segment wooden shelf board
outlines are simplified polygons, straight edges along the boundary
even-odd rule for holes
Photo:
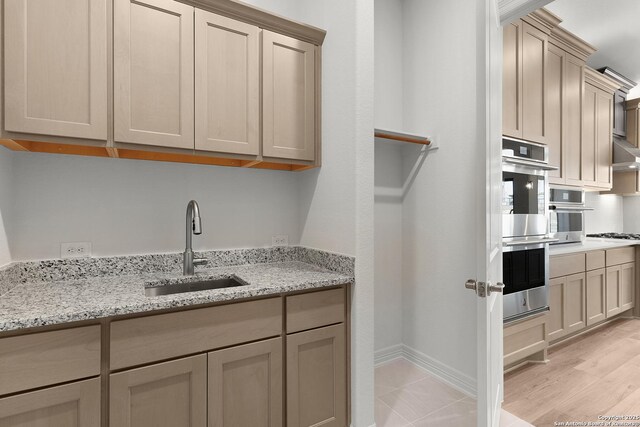
[[[401,132],[378,129],[374,129],[374,134],[375,138],[397,141],[416,144],[425,145],[430,146],[431,142],[428,137],[412,134]]]

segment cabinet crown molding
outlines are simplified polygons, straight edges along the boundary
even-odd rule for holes
[[[563,28],[558,26],[551,29],[551,37],[550,41],[555,44],[559,45],[560,48],[567,51],[585,61],[590,56],[597,51],[597,48]]]
[[[640,98],[636,98],[632,99],[628,99],[626,102],[626,109],[627,111],[636,110],[640,109]]]
[[[539,8],[522,19],[530,18],[528,19],[535,22],[530,22],[537,27],[543,26],[545,28],[539,28],[542,30],[546,30],[547,33],[554,28],[555,28],[563,21],[559,17],[552,13],[548,10],[544,8]]]
[[[619,83],[612,79],[585,65],[585,82],[589,83],[606,91],[613,93],[617,91],[621,86]]]
[[[322,45],[326,34],[325,30],[290,19],[284,17],[251,5],[235,0],[176,0],[182,3],[186,4],[240,21],[255,25],[261,28],[276,32],[285,35],[320,46]]]

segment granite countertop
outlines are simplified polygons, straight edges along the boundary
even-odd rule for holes
[[[608,239],[587,237],[582,243],[572,243],[555,245],[551,245],[549,251],[550,256],[590,251],[616,248],[629,246],[640,245],[640,240]]]
[[[335,286],[355,282],[350,271],[332,271],[323,266],[301,261],[296,256],[284,256],[278,262],[237,265],[226,265],[210,268],[199,268],[193,280],[208,280],[233,277],[247,285],[237,287],[149,297],[145,296],[145,287],[162,285],[167,286],[185,281],[180,271],[161,272],[105,276],[74,277],[66,280],[26,280],[0,295],[0,332],[51,325],[173,308],[237,300],[261,296],[278,295],[289,292]],[[305,260],[320,258],[307,256]]]

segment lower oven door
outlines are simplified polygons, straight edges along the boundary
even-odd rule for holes
[[[512,320],[546,310],[548,309],[548,262],[549,258],[548,251],[548,244],[527,244],[525,245],[505,246],[503,250],[503,282],[505,286],[504,290],[503,307],[505,321]]]

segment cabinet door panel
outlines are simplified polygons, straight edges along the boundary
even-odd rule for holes
[[[549,43],[547,74],[547,78],[545,84],[545,88],[547,100],[547,144],[549,148],[549,164],[558,168],[558,170],[549,172],[549,181],[553,183],[564,184],[563,148],[562,127],[563,105],[564,63],[565,53],[560,49]]]
[[[346,360],[345,327],[343,323],[333,326],[294,334],[287,336],[287,427],[296,427],[324,426],[329,427],[343,427],[346,423]]]
[[[612,161],[612,153],[613,149],[612,144],[613,102],[612,95],[602,90],[598,89],[596,96],[596,185],[600,188],[611,189],[612,179],[612,171],[611,167]]]
[[[621,312],[621,300],[620,302],[621,292],[620,288],[621,280],[621,266],[613,266],[606,269],[607,278],[606,279],[606,298],[607,312],[606,317],[608,318],[616,315]]]
[[[521,52],[522,45],[521,38],[520,21],[503,26],[503,135],[522,138],[522,103],[521,94],[522,88],[520,76],[521,68]]]
[[[289,37],[264,30],[263,35],[263,156],[302,160],[314,160],[315,156],[315,46]]]
[[[283,381],[282,338],[249,344],[209,353],[208,358],[208,394],[209,406],[208,415],[210,427],[232,427],[236,426],[277,427],[283,425]]]
[[[4,4],[5,44],[5,128],[10,131],[103,140],[107,140],[107,13],[105,0],[6,0]]]
[[[186,426],[197,427],[206,425],[207,403],[207,367],[205,354],[131,370],[111,375],[110,382],[110,425],[114,427],[165,427]]]
[[[0,399],[0,427],[25,427],[29,426],[38,427],[99,427],[101,415],[100,410],[100,381],[99,378],[83,381]]]
[[[116,142],[121,142],[189,149],[194,149],[194,69],[193,22],[194,8],[172,0],[114,0],[114,129]]]
[[[600,269],[588,272],[587,273],[587,294],[586,298],[587,302],[587,317],[586,322],[588,326],[598,323],[606,318],[606,273],[605,269]]]
[[[584,185],[593,186],[596,184],[597,175],[596,171],[597,145],[597,88],[586,83],[584,91],[583,110],[582,156],[582,178]]]
[[[620,289],[621,311],[625,311],[634,307],[635,297],[635,263],[629,263],[621,266],[620,280],[621,278]]]
[[[548,337],[550,341],[557,339],[565,335],[563,318],[564,304],[564,289],[566,282],[566,277],[560,277],[549,280],[549,306],[550,314],[547,323]]]
[[[566,280],[564,302],[564,319],[565,333],[568,334],[578,331],[586,327],[586,316],[585,312],[586,292],[585,286],[586,278],[586,274],[582,273],[577,275],[569,276]]]
[[[570,185],[582,185],[582,148],[581,144],[582,136],[582,105],[584,73],[584,63],[571,55],[567,55],[566,60],[565,80],[564,87],[565,106],[563,120],[563,141],[565,157],[565,173],[566,183]]]
[[[545,82],[546,78],[548,39],[546,34],[525,22],[522,22],[522,96],[523,126],[523,138],[527,140],[546,143],[547,135]]]
[[[197,150],[201,150],[254,155],[259,155],[259,116],[260,88],[259,51],[259,28],[248,24],[197,9],[196,18],[195,58],[196,62],[196,140],[195,145]]]

